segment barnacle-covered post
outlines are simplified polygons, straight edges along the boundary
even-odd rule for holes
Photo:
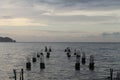
[[[41,52],[40,55],[40,69],[45,69],[45,65],[43,52]]]
[[[95,65],[94,60],[94,56],[92,55],[90,55],[90,59],[89,68],[90,70],[94,70],[94,63]]]
[[[78,55],[79,55],[78,57],[77,55],[76,57],[75,70],[80,70],[80,55],[80,51],[78,49],[77,54]]]

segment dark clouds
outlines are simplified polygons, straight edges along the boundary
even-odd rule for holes
[[[78,24],[83,22],[83,23],[87,22],[92,23],[113,23],[120,23],[120,19],[119,21],[120,15],[120,0],[5,0],[0,2],[1,7],[0,8],[1,13],[0,16],[4,16],[0,18],[6,18],[4,19],[15,17],[21,17],[30,18],[34,20],[41,21],[41,18],[43,22],[48,21],[48,23],[61,23],[63,24],[64,22],[69,23],[69,22],[71,23],[73,22],[78,23]],[[116,11],[117,10],[119,11]]]
[[[119,9],[120,7],[120,0],[29,0],[27,1],[35,4],[42,4],[40,3],[45,4],[46,4],[50,6],[53,6],[58,7],[62,9],[68,8],[75,9],[88,9],[86,10],[93,9],[97,9],[95,10],[102,9],[100,10],[109,9]]]
[[[53,7],[57,9],[73,9],[88,10],[104,10],[119,9],[120,7],[120,0],[4,0],[6,1],[1,1],[1,3],[5,3],[4,2],[8,4],[16,4],[16,6],[27,7],[32,7],[36,5],[46,5],[50,7]]]
[[[106,32],[101,35],[105,37],[111,37],[109,36],[116,37],[120,37],[120,32],[117,32],[109,33]]]

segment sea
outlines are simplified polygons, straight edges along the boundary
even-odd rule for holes
[[[16,69],[17,71],[17,80],[20,80],[20,74],[22,67],[24,70],[24,80],[102,80],[110,76],[110,68],[114,69],[113,70],[113,77],[115,77],[118,71],[119,73],[120,69],[120,43],[114,42],[109,43],[103,42],[29,42],[25,43],[19,42],[21,43],[15,42],[17,43],[0,43],[0,80],[15,80],[14,77],[13,69]],[[43,70],[40,69],[40,61],[38,58],[36,63],[32,63],[32,60],[33,54],[36,54],[36,52],[41,52],[42,49],[43,51],[45,46],[51,47],[52,49],[52,51],[49,59],[46,58],[46,53],[44,52],[45,69]],[[74,54],[74,49],[76,49],[84,51],[86,55],[86,64],[84,65],[80,64],[80,69],[81,70],[77,71],[75,69],[76,56]],[[89,66],[88,68],[89,63],[90,55],[94,55],[95,67],[94,71],[89,70]],[[32,66],[31,71],[27,71],[26,68],[27,57],[29,57],[31,61]],[[71,51],[71,58],[68,58],[65,51],[64,53],[64,51],[66,47],[70,47]]]

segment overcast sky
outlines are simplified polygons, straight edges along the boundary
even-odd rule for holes
[[[52,42],[98,42],[120,42],[120,0],[2,0],[4,1],[0,1],[0,36],[8,36],[13,38],[21,42],[39,42],[43,41]]]

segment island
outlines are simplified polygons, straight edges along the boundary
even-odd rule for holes
[[[5,37],[0,37],[0,42],[16,42],[16,40],[11,39],[13,38]]]

